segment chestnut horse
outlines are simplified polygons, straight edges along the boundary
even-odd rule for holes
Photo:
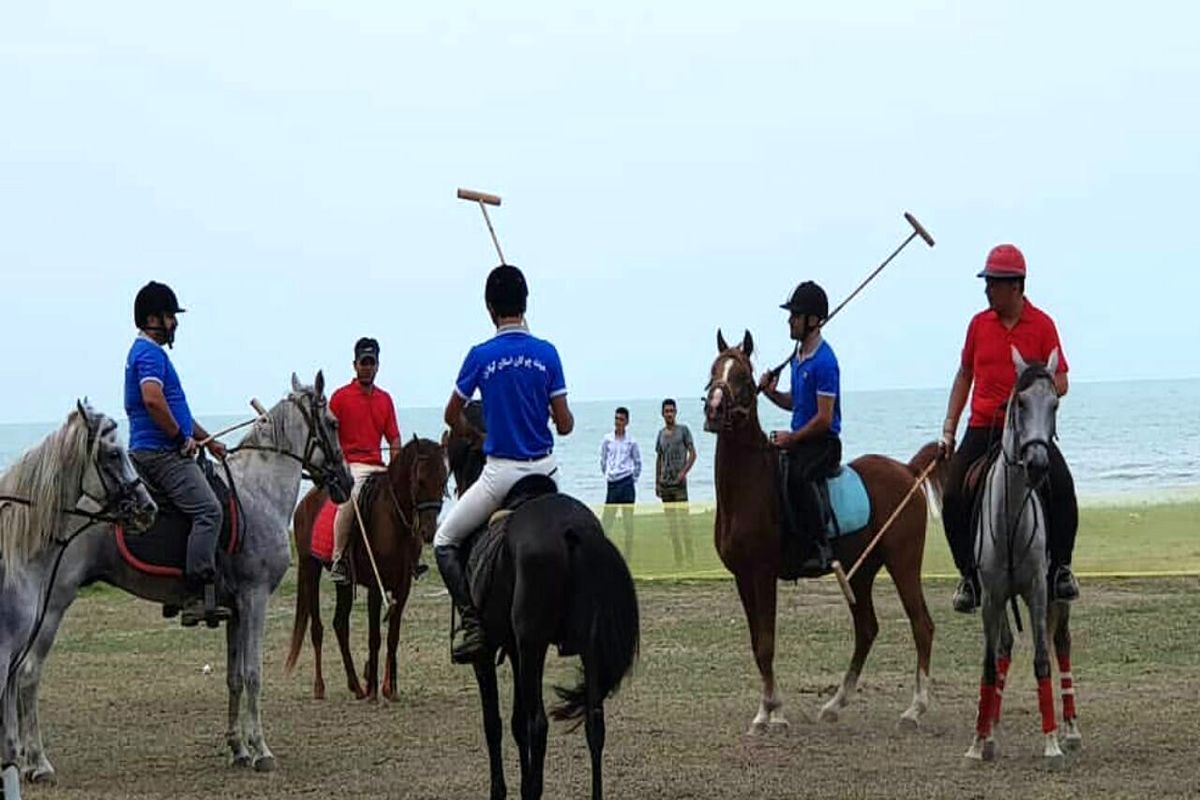
[[[754,344],[748,331],[740,345],[729,347],[718,330],[718,355],[713,363],[707,392],[705,429],[717,434],[715,461],[715,545],[721,560],[734,576],[750,629],[752,648],[762,680],[761,704],[750,728],[751,733],[787,727],[773,669],[778,578],[781,571],[781,512],[778,492],[780,451],[771,444],[760,425],[757,407],[757,389],[750,358]],[[928,706],[929,666],[934,627],[925,602],[920,578],[923,556],[927,514],[924,493],[916,492],[850,581],[857,602],[852,607],[856,646],[848,669],[834,697],[821,708],[820,719],[834,722],[853,694],[878,629],[871,588],[881,566],[889,571],[911,625],[917,653],[916,681],[912,703],[901,715],[900,727],[915,728]],[[835,557],[843,563],[853,563],[911,488],[918,475],[939,455],[936,443],[926,444],[907,465],[881,455],[863,455],[849,464],[861,477],[871,501],[869,526],[857,534],[835,537],[831,542]]]
[[[383,584],[396,602],[388,620],[387,658],[381,694],[387,699],[394,699],[397,687],[397,650],[401,618],[423,542],[432,541],[446,488],[448,471],[443,449],[437,442],[413,437],[379,476],[374,476],[361,492],[359,504],[370,545]],[[285,668],[289,673],[294,667],[303,644],[304,633],[311,619],[311,639],[315,659],[314,698],[325,699],[325,685],[322,670],[322,646],[324,629],[320,617],[319,584],[323,563],[311,553],[312,526],[329,496],[315,487],[306,494],[293,515],[293,531],[298,558],[297,597],[293,631]],[[368,589],[369,637],[364,690],[357,675],[349,643],[349,622],[353,601],[353,587],[348,584],[337,587],[334,627],[350,690],[357,699],[378,699],[378,656],[381,642],[380,613],[383,602],[371,563],[356,524],[347,553],[354,581]]]

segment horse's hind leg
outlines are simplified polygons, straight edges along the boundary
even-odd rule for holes
[[[502,755],[502,723],[499,711],[499,697],[494,654],[489,654],[487,658],[476,661],[474,667],[475,674],[480,693],[482,707],[485,737],[488,749],[490,776],[490,800],[504,800],[506,793]]]
[[[872,589],[874,574],[867,572],[856,575],[852,583],[852,587],[856,601],[851,607],[855,636],[855,646],[851,661],[841,684],[834,695],[822,708],[819,714],[819,720],[827,722],[834,722],[838,720],[840,710],[848,705],[850,698],[854,695],[861,672],[878,632],[878,622],[873,604]]]
[[[893,572],[893,578],[903,607],[910,622],[917,655],[917,666],[913,697],[909,707],[902,713],[898,725],[902,730],[914,730],[918,727],[919,721],[929,708],[928,688],[930,683],[931,655],[934,627],[923,593],[920,578],[920,564],[912,572],[898,578]]]
[[[300,590],[305,592],[310,614],[310,637],[314,655],[314,678],[313,693],[314,699],[321,700],[325,699],[326,689],[323,673],[322,654],[324,627],[320,613],[320,581],[321,569],[317,560],[311,556],[301,559],[301,563],[309,562],[309,568],[313,574],[305,581],[301,581],[302,586]]]
[[[516,692],[521,695],[521,705],[527,726],[528,762],[528,772],[523,777],[521,789],[522,800],[537,800],[542,797],[544,768],[548,728],[542,693],[542,684],[547,646],[545,642],[527,642],[519,645],[519,659],[520,667]]]
[[[245,727],[242,705],[244,682],[243,664],[245,651],[243,634],[245,622],[238,614],[226,622],[227,658],[226,674],[228,697],[228,708],[226,741],[232,755],[232,765],[236,767],[249,767],[252,762],[251,756],[245,744]]]
[[[585,660],[584,667],[587,696],[587,705],[585,721],[585,731],[591,757],[592,775],[592,800],[599,800],[603,797],[602,758],[606,735],[606,730],[603,705],[604,698],[596,676],[595,657]]]
[[[1082,736],[1077,722],[1076,699],[1071,662],[1071,636],[1069,627],[1070,613],[1070,603],[1057,601],[1050,603],[1049,622],[1060,674],[1060,688],[1062,700],[1063,733],[1062,741],[1067,750],[1073,751],[1081,748]]]

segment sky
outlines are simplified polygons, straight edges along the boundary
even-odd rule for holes
[[[902,212],[913,212],[938,240],[933,250],[916,240],[827,328],[847,390],[950,386],[968,319],[986,303],[976,274],[993,244],[1013,241],[1028,258],[1028,297],[1056,318],[1075,380],[1200,377],[1195,186],[1200,182],[1200,53],[1194,38],[1200,12],[1184,3],[1031,3],[714,3],[609,1],[601,5],[563,2],[453,3],[7,3],[0,11],[0,422],[56,420],[82,395],[118,415],[135,292],[150,278],[170,283],[187,309],[172,355],[196,413],[238,413],[252,395],[270,402],[286,393],[292,370],[308,381],[320,367],[334,385],[350,380],[353,341],[364,334],[381,340],[380,383],[405,407],[443,404],[467,348],[491,334],[482,298],[484,277],[498,261],[477,206],[454,199],[460,185],[502,195],[492,215],[505,255],[529,277],[531,328],[558,346],[572,398],[607,399],[701,395],[721,327],[730,341],[751,330],[763,369],[788,355],[786,313],[777,308],[798,281],[818,280],[836,305],[910,232]]]

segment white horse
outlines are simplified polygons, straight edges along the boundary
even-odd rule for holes
[[[1057,734],[1048,639],[1048,600],[1045,511],[1037,490],[1048,474],[1050,441],[1055,436],[1058,395],[1053,381],[1060,355],[1055,348],[1046,365],[1025,362],[1014,346],[1012,356],[1018,377],[1006,409],[1000,456],[991,466],[984,481],[982,504],[976,526],[979,576],[981,582],[985,651],[975,736],[965,758],[991,761],[998,755],[993,726],[998,721],[1005,678],[1011,658],[1013,637],[1005,607],[1010,603],[1017,615],[1016,596],[1023,598],[1029,612],[1043,736],[1043,757],[1054,766],[1065,761]],[[1068,665],[1063,671],[1065,742],[1071,750],[1082,740],[1074,716],[1073,688]],[[1069,661],[1068,604],[1056,602],[1056,640],[1061,670]]]
[[[60,546],[76,533],[103,521],[115,520],[139,530],[150,526],[157,509],[116,435],[117,424],[80,401],[61,428],[49,435],[0,476],[0,610],[0,669],[4,677],[0,687],[0,716],[4,731],[0,759],[3,775],[0,798],[20,800],[18,764],[20,757],[17,693],[14,680],[36,634],[46,589],[41,579],[47,568],[51,568]],[[80,512],[77,507],[87,499],[96,504],[100,512]]]
[[[234,765],[268,771],[275,767],[275,758],[264,739],[260,707],[262,681],[262,644],[268,600],[291,564],[287,530],[305,472],[337,502],[347,501],[353,481],[344,461],[324,392],[324,376],[318,371],[313,386],[304,386],[292,375],[292,390],[230,453],[228,464],[241,505],[239,550],[233,554],[218,553],[219,582],[229,594],[236,614],[226,625],[227,654],[228,722],[226,737]],[[188,590],[181,577],[152,576],[132,569],[119,554],[112,528],[90,530],[68,549],[55,578],[52,599],[36,643],[19,676],[21,734],[25,751],[24,772],[31,781],[48,780],[55,773],[44,751],[37,712],[37,695],[41,669],[62,617],[81,586],[101,580],[153,602],[181,606]]]

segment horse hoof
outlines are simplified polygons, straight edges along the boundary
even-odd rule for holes
[[[272,756],[262,756],[254,762],[254,770],[261,773],[272,772],[276,769],[276,759]]]
[[[769,732],[769,723],[764,720],[755,720],[751,725],[747,732],[748,735],[753,736],[761,736]]]
[[[1066,764],[1066,756],[1060,752],[1052,755],[1046,755],[1043,759],[1043,763],[1046,769],[1053,771],[1061,770]]]
[[[790,730],[790,723],[785,719],[772,719],[768,724],[768,733],[773,734],[787,734]]]
[[[252,765],[252,760],[249,755],[244,754],[233,757],[232,762],[232,767],[242,769],[248,768]]]
[[[996,760],[998,756],[998,747],[995,741],[991,739],[984,741],[982,748],[982,760],[986,762],[992,762]]]
[[[899,732],[909,734],[919,731],[919,720],[914,716],[903,715],[899,719],[896,727]]]
[[[1077,733],[1064,736],[1061,743],[1064,750],[1072,753],[1079,752],[1082,748],[1082,736]]]
[[[56,774],[53,768],[35,768],[27,771],[24,777],[31,784],[51,786],[56,783]]]
[[[837,723],[840,717],[838,709],[830,706],[826,706],[821,709],[818,716],[818,720],[823,723]]]

